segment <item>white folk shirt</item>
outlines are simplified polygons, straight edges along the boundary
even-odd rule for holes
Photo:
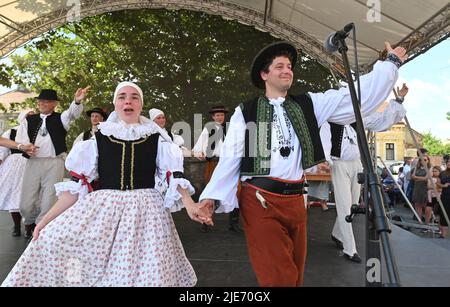
[[[209,132],[207,128],[205,127],[199,137],[199,138],[196,143],[192,150],[193,152],[198,153],[204,153],[202,154],[206,156],[206,151],[208,146]],[[223,141],[221,137],[220,139],[216,140],[216,144],[213,152],[213,156],[216,157],[220,157],[220,153],[223,143]],[[220,124],[218,123],[214,123],[217,131],[222,128]]]
[[[218,213],[231,211],[238,206],[236,194],[240,171],[241,161],[244,152],[246,124],[240,108],[237,107],[231,119],[225,140],[220,153],[220,159],[211,179],[201,195],[199,200],[208,199],[220,200],[221,206],[215,211]],[[372,72],[361,77],[361,108],[362,116],[366,117],[377,110],[390,93],[398,77],[398,69],[394,64],[388,61],[380,61],[375,64]],[[312,100],[315,115],[319,127],[328,121],[343,125],[349,124],[355,121],[352,103],[348,88],[342,88],[338,90],[331,89],[323,93],[309,93]],[[277,149],[280,143],[276,139],[276,133],[272,133],[271,171],[268,176],[288,180],[298,180],[302,178],[303,172],[301,161],[301,147],[297,136],[293,133],[291,145],[293,149],[288,157],[282,157]],[[241,182],[250,177],[241,176]],[[291,134],[293,131],[292,124],[290,126]],[[277,126],[277,121],[272,124]],[[274,112],[274,116],[278,113]]]
[[[54,145],[53,144],[49,132],[44,136],[39,132],[36,139],[34,144],[39,147],[36,156],[31,158],[52,158],[56,157]],[[83,106],[81,103],[77,105],[74,100],[70,105],[69,109],[62,112],[61,117],[61,121],[64,127],[67,131],[71,124],[75,119],[79,118],[83,110]],[[17,132],[16,142],[21,143],[27,144],[31,142],[28,135],[28,123],[26,120],[21,123]],[[45,119],[48,115],[39,114],[43,120],[43,123],[40,129],[41,131],[45,126]],[[60,154],[65,156],[65,153]]]
[[[406,111],[402,104],[399,103],[394,100],[391,100],[386,108],[381,112],[376,112],[363,119],[364,129],[375,132],[380,132],[389,129],[394,124],[398,122],[406,115]],[[357,138],[357,134],[354,128],[350,125],[345,125],[344,128],[342,141],[340,158],[332,157],[333,160],[351,161],[360,159],[360,153]]]

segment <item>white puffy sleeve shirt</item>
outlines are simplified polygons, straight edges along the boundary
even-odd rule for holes
[[[241,160],[243,156],[246,124],[241,110],[238,106],[231,118],[230,123],[224,143],[221,149],[219,162],[210,181],[200,196],[200,200],[205,199],[219,200],[221,205],[216,211],[218,213],[231,211],[239,205],[236,194],[240,171]],[[388,61],[379,61],[375,64],[372,72],[361,77],[361,111],[363,118],[375,112],[388,96],[398,78],[398,69],[394,64]],[[313,103],[314,111],[319,127],[328,121],[343,125],[353,123],[355,119],[352,103],[348,87],[344,87],[338,90],[331,89],[323,93],[309,93]],[[299,139],[294,136],[293,145],[295,154],[291,154],[288,159],[284,159],[276,152],[271,154],[271,170],[269,176],[287,180],[300,180],[304,174],[301,164],[301,149]],[[242,181],[250,177],[241,177]]]
[[[98,169],[98,151],[95,137],[88,140],[79,142],[72,148],[66,159],[65,165],[68,170],[85,177],[89,183],[98,178],[99,178]],[[182,153],[179,147],[171,142],[167,141],[163,141],[158,143],[158,150],[156,160],[156,167],[170,171],[171,173],[178,172],[183,172],[183,158]],[[189,181],[183,178],[173,178],[173,174],[169,179],[169,184],[167,192],[164,198],[164,207],[169,208],[172,212],[180,210],[183,206],[181,199],[181,195],[177,190],[178,186],[188,190],[191,196],[195,191]],[[88,192],[88,187],[81,179],[77,182],[73,181],[63,182],[55,184],[56,192],[58,196],[63,192],[68,191],[73,194],[79,194],[79,199],[85,196]],[[149,131],[141,131],[127,125],[122,125],[124,130],[120,131],[114,136],[124,140],[131,140],[140,139],[139,135]],[[131,132],[126,130],[132,128]],[[156,174],[149,174],[150,177]],[[105,129],[107,132],[109,127]]]

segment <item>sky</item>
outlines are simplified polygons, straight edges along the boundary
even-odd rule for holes
[[[410,124],[413,129],[421,133],[431,132],[432,135],[444,141],[450,139],[450,121],[446,119],[446,113],[450,111],[450,39],[447,39],[429,50],[425,53],[417,57],[400,68],[397,86],[401,87],[404,82],[409,88],[409,92],[405,100],[404,105],[407,111],[407,117]],[[0,94],[10,90],[10,89],[0,86]],[[24,54],[23,48],[16,50],[16,54]],[[5,59],[0,61],[10,63],[9,59]]]
[[[447,39],[423,54],[417,57],[400,68],[398,85],[400,88],[404,81],[409,88],[409,92],[405,99],[404,105],[407,111],[407,117],[409,122],[413,129],[422,133],[429,132],[433,135],[443,140],[450,139],[450,121],[446,119],[446,113],[450,111],[450,39]]]

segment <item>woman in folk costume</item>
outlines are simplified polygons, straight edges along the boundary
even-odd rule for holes
[[[27,159],[22,156],[23,152],[17,149],[11,149],[4,147],[0,147],[0,211],[10,211],[14,224],[12,235],[16,237],[21,236],[20,197],[24,172]],[[5,132],[2,136],[15,142],[16,131],[17,133],[17,127],[16,127]],[[19,124],[29,115],[34,114],[34,111],[22,111],[18,117]]]
[[[99,124],[99,129],[94,138],[76,144],[66,159],[66,166],[76,181],[57,183],[56,188],[59,200],[36,227],[33,240],[1,286],[195,286],[196,276],[185,254],[170,214],[170,209],[180,209],[185,206],[190,217],[197,222],[209,222],[191,199],[194,189],[182,175],[183,167],[178,156],[180,152],[179,148],[171,142],[158,142],[159,137],[169,140],[168,135],[150,120],[140,115],[143,103],[142,90],[132,82],[123,82],[118,85],[114,94],[115,109],[106,122]],[[154,187],[153,177],[156,167],[171,169],[172,175],[169,188],[164,199]],[[88,194],[89,182],[100,177],[100,189]]]
[[[165,115],[163,111],[155,108],[153,108],[149,110],[149,115],[151,120],[153,121],[165,131],[167,132],[167,133],[175,144],[181,147],[182,146],[184,145],[184,140],[180,135],[174,134],[166,129],[165,127],[166,123],[166,119]]]
[[[153,121],[162,129],[168,134],[173,143],[179,146],[181,151],[182,151],[184,143],[184,139],[179,135],[173,134],[169,131],[167,131],[165,127],[166,123],[166,118],[164,112],[155,108],[149,109],[149,118]],[[155,188],[159,190],[162,195],[166,195],[165,194],[168,188],[171,174],[169,170],[160,168],[157,169],[155,176]],[[179,159],[185,159],[182,154]],[[162,138],[159,140],[163,142],[166,141]]]

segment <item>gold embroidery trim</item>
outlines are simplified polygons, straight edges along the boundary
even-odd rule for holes
[[[126,141],[121,141],[115,140],[108,136],[109,140],[114,143],[122,145],[122,149],[121,170],[121,181],[120,179],[121,185],[121,190],[124,190],[124,168],[126,148]],[[131,156],[130,185],[131,189],[134,189],[134,175],[133,177],[134,169],[134,145],[136,145],[140,144],[144,142],[149,138],[147,136],[143,139],[138,141],[132,142],[131,143]]]

